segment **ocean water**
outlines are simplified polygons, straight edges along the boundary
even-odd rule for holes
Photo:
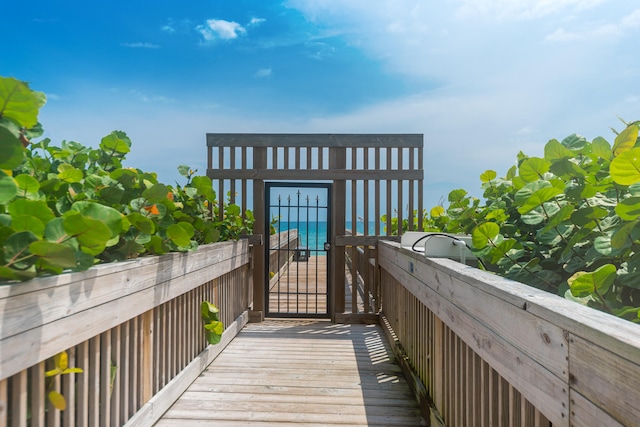
[[[327,222],[323,221],[317,222],[302,222],[298,223],[294,221],[289,222],[282,221],[276,225],[276,229],[281,232],[291,229],[298,229],[299,236],[302,246],[306,246],[310,251],[310,256],[325,256],[324,245],[329,239],[327,227]],[[369,221],[368,234],[373,235],[375,232],[375,221]],[[364,221],[356,223],[358,233],[364,233],[365,227]],[[346,230],[352,229],[352,221],[346,221]],[[380,223],[380,232],[383,233],[385,224]]]

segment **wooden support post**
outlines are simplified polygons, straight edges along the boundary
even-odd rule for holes
[[[332,227],[331,237],[330,278],[329,287],[331,295],[329,311],[331,318],[335,320],[336,313],[344,313],[345,309],[345,274],[344,270],[345,260],[345,248],[336,246],[336,236],[345,236],[346,207],[346,180],[333,180],[331,215]],[[329,152],[329,168],[333,170],[346,168],[346,149],[343,147],[330,147]]]
[[[268,243],[269,234],[265,224],[267,220],[265,209],[265,185],[263,180],[254,180],[253,185],[253,202],[255,217],[254,228],[253,232],[257,235],[262,235],[262,245],[254,245],[252,254],[253,270],[253,311],[250,317],[252,322],[257,321],[262,321],[266,310],[265,303],[266,284],[265,283],[267,265],[265,257],[265,248]],[[259,169],[266,169],[267,165],[267,147],[253,148],[253,160],[254,168]]]

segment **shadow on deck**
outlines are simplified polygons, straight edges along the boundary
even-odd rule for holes
[[[155,426],[181,426],[190,425],[231,426],[250,425],[269,426],[294,425],[317,426],[339,425],[346,426],[413,426],[426,425],[421,417],[419,409],[379,325],[344,325],[314,320],[268,320],[262,323],[248,324],[166,413]]]

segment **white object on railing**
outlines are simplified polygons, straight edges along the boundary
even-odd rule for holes
[[[401,246],[407,249],[423,253],[426,257],[441,258],[449,258],[464,263],[468,260],[477,259],[470,249],[471,243],[471,236],[467,235],[451,234],[431,232],[424,232],[408,231],[401,236]]]

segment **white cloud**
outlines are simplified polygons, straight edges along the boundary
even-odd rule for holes
[[[603,24],[579,31],[567,31],[563,28],[559,28],[554,32],[546,37],[546,40],[552,42],[566,42],[580,40],[600,40],[612,37],[619,37],[640,27],[640,9],[636,9],[631,13],[626,15],[615,24]]]
[[[461,0],[462,5],[458,8],[457,12],[458,16],[465,18],[471,18],[481,16],[500,20],[519,19],[535,19],[567,11],[565,10],[577,11],[591,8],[608,0]]]
[[[128,91],[142,102],[149,103],[162,103],[166,104],[170,103],[174,103],[176,100],[172,98],[159,95],[148,95],[139,91],[135,89]]]
[[[217,39],[228,40],[236,39],[240,35],[246,33],[246,29],[236,22],[223,20],[211,19],[208,19],[204,25],[199,25],[196,29],[203,37],[205,42],[211,42]]]
[[[261,24],[267,20],[263,18],[261,18],[253,17],[250,21],[248,25],[251,26],[256,26]]]
[[[271,77],[272,73],[272,68],[262,68],[260,69],[253,75],[257,78],[267,78]]]
[[[136,42],[134,43],[122,43],[122,46],[132,48],[157,49],[161,47],[158,45],[146,42]]]

